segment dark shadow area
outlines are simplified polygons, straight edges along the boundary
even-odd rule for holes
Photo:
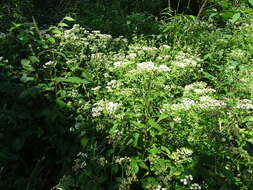
[[[67,166],[71,167],[73,159],[79,149],[79,138],[70,132],[69,129],[72,126],[74,121],[66,118],[68,114],[68,110],[59,106],[55,101],[54,92],[47,89],[46,85],[42,85],[34,75],[27,76],[28,72],[20,63],[21,59],[30,54],[28,44],[32,42],[25,44],[21,44],[15,37],[10,35],[4,40],[0,40],[1,45],[0,50],[2,56],[0,63],[0,156],[0,189],[4,189],[8,190],[15,189],[19,190],[28,189],[36,189],[38,190],[49,189],[56,185],[66,171]]]

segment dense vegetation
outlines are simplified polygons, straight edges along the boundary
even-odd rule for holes
[[[253,190],[253,23],[252,0],[159,0],[103,0],[90,1],[68,0],[64,1],[56,0],[5,0],[0,3],[0,170],[0,189],[11,190],[114,190],[186,190],[190,189],[219,190]]]

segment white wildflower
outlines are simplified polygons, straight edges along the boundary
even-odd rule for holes
[[[217,107],[221,107],[226,105],[225,104],[223,101],[219,100],[217,100],[209,96],[200,96],[199,101],[200,101],[199,106],[201,108]]]
[[[123,164],[121,163],[132,160],[128,157],[117,157],[116,156],[115,163],[119,164]]]
[[[253,110],[253,104],[251,100],[247,99],[242,99],[244,100],[240,100],[236,107],[237,109],[252,110]]]
[[[119,106],[121,106],[121,103],[118,103],[108,102],[106,109],[106,110],[111,114],[115,113]]]
[[[201,186],[199,184],[195,183],[193,183],[190,188],[192,190],[201,190]]]
[[[158,66],[157,70],[159,71],[163,71],[167,72],[171,71],[171,69],[165,65],[161,65],[159,66]]]
[[[96,91],[97,91],[102,88],[100,87],[102,86],[98,86],[96,87],[91,89],[91,90]]]
[[[160,71],[169,72],[171,69],[165,65],[155,66],[155,63],[154,63],[150,61],[149,62],[145,62],[139,63],[137,64],[137,68],[142,71],[142,70],[151,71]]]
[[[171,46],[167,45],[162,45],[161,48],[166,49],[171,49]]]
[[[137,54],[135,53],[131,53],[127,55],[126,58],[131,59],[133,59],[137,57]]]
[[[216,90],[211,88],[206,88],[207,84],[206,83],[201,81],[202,82],[196,82],[189,85],[186,85],[184,89],[184,96],[188,95],[192,95],[190,94],[194,93],[198,95],[202,95],[205,94],[212,93],[216,92]]]
[[[101,100],[95,103],[93,108],[92,109],[92,116],[95,117],[100,117],[98,116],[102,115],[102,113],[104,109],[104,100]]]
[[[173,60],[172,65],[174,65],[181,68],[188,67],[194,67],[198,66],[198,63],[202,61],[199,57],[194,56],[187,54],[183,52],[179,52],[176,56],[174,62]]]
[[[50,60],[51,61],[46,62],[43,66],[44,68],[52,66],[56,64],[55,62]]]
[[[161,190],[162,188],[162,186],[161,185],[157,185],[154,190]]]
[[[113,66],[117,68],[117,67],[121,67],[129,64],[131,62],[125,61],[116,61],[118,62],[114,62],[113,65]]]
[[[147,70],[148,71],[155,70],[155,68],[156,68],[154,63],[152,62],[141,62],[143,63],[139,63],[137,64],[137,68],[141,70]]]
[[[172,120],[177,123],[181,123],[181,120],[183,120],[179,117],[177,117]]]

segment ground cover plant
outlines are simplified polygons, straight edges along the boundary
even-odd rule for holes
[[[40,27],[34,16],[30,22],[14,23],[4,32],[0,34],[0,189],[38,190],[42,189],[73,190],[112,190],[186,190],[190,189],[223,190],[253,190],[253,18],[243,13],[246,8],[233,13],[224,19],[221,13],[231,7],[226,7],[217,14],[202,20],[197,16],[177,14],[173,17],[170,11],[163,12],[161,20],[147,13],[133,13],[124,18],[123,14],[114,21],[121,21],[119,26],[126,26],[119,31],[115,24],[106,25],[110,22],[106,18],[100,19],[95,13],[91,15],[91,24],[87,25],[88,18],[76,20],[66,15],[58,24]],[[111,31],[110,34],[99,31],[99,22],[103,31]],[[127,33],[126,37],[118,35]]]

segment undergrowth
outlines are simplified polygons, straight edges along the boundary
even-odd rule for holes
[[[211,190],[222,190],[231,189],[249,190],[253,189],[253,119],[252,115],[253,105],[253,22],[251,17],[242,17],[235,23],[230,19],[223,28],[217,27],[217,23],[210,21],[204,21],[194,16],[178,15],[160,20],[144,14],[131,14],[126,23],[126,29],[133,32],[126,37],[108,34],[95,29],[82,27],[71,17],[64,17],[59,24],[41,29],[33,18],[33,23],[14,24],[7,32],[0,34],[0,142],[0,189],[38,189],[61,189],[66,190],[75,189],[164,190],[204,189]],[[95,27],[103,21],[92,20]],[[152,27],[156,32],[143,34]]]

